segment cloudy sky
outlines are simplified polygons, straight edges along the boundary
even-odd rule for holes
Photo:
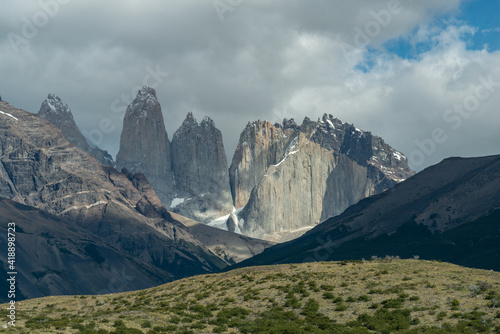
[[[300,123],[305,116],[315,119],[326,113],[383,137],[388,143],[408,156],[414,169],[419,170],[450,156],[474,156],[500,153],[500,1],[496,0],[208,0],[23,0],[3,0],[0,16],[0,96],[12,105],[36,113],[48,93],[54,93],[68,103],[82,132],[116,156],[125,108],[143,83],[156,87],[170,139],[189,111],[200,120],[206,115],[212,117],[223,133],[229,160],[232,155],[241,131],[249,120],[266,119],[274,122],[293,117]]]

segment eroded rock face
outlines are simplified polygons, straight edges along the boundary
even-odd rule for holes
[[[342,122],[330,115],[324,115],[322,119],[314,122],[306,118],[300,127],[290,120],[286,120],[281,124],[272,125],[268,122],[255,122],[248,125],[242,134],[230,170],[233,198],[236,207],[245,207],[238,215],[237,225],[245,235],[276,241],[283,241],[298,236],[327,218],[340,214],[349,206],[368,196],[378,193],[415,174],[408,166],[406,157],[389,146],[380,138]]]
[[[42,118],[50,122],[61,130],[66,139],[80,149],[92,155],[101,163],[105,165],[113,166],[113,160],[111,156],[108,152],[95,147],[92,147],[85,138],[80,131],[74,120],[71,110],[67,104],[62,101],[59,97],[53,94],[49,94],[46,100],[41,105],[38,115]]]
[[[120,141],[120,149],[116,159],[116,164],[118,169],[126,168],[132,173],[143,173],[152,185],[160,198],[164,204],[172,202],[174,192],[174,181],[171,167],[170,144],[164,124],[163,116],[160,104],[157,99],[155,89],[143,86],[134,100],[127,108],[124,119],[123,128]]]
[[[325,221],[301,237],[288,243],[275,246],[264,253],[244,262],[243,265],[249,266],[318,261],[333,261],[368,258],[375,256],[383,257],[388,254],[396,254],[402,258],[410,258],[418,254],[421,259],[439,259],[457,264],[490,270],[500,270],[500,155],[473,158],[448,158],[436,165],[427,168],[414,176],[383,193],[363,200],[345,210],[342,214]]]
[[[83,152],[67,141],[59,129],[36,115],[12,107],[6,103],[0,101],[0,154],[0,196],[50,213],[82,228],[89,234],[94,234],[106,242],[120,249],[120,253],[134,258],[138,263],[142,262],[149,268],[154,267],[161,272],[161,279],[169,280],[199,273],[213,272],[224,266],[225,262],[217,257],[198,240],[191,235],[188,228],[173,219],[167,211],[143,174],[133,174],[125,170],[122,174],[109,166],[102,165],[90,155]]]
[[[266,172],[269,166],[277,164],[284,155],[287,147],[291,147],[290,143],[296,139],[298,133],[296,124],[292,119],[287,126],[274,126],[268,121],[248,123],[242,133],[229,171],[230,177],[231,187],[234,203],[236,209],[244,207],[250,198],[250,194],[252,190],[262,178]]]
[[[197,221],[207,222],[231,212],[232,208],[226,157],[221,133],[216,127],[213,121],[207,117],[199,124],[190,112],[187,117],[170,142],[165,130],[161,108],[153,88],[143,87],[139,92],[137,97],[127,108],[117,161],[118,168],[125,168],[134,173],[140,172],[144,174],[152,185],[165,206],[170,210]]]
[[[190,112],[181,126],[175,133],[172,140],[172,164],[175,177],[176,191],[176,197],[186,199],[183,203],[178,204],[172,210],[180,214],[202,222],[206,222],[232,211],[232,202],[230,193],[227,163],[221,132],[216,127],[214,122],[207,116],[199,125]]]

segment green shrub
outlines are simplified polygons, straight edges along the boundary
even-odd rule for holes
[[[342,302],[338,302],[340,303],[337,303],[337,308],[336,306],[335,311],[342,312],[347,310],[348,308],[348,306]]]
[[[286,301],[284,305],[285,307],[300,308],[300,303],[293,292],[289,292],[286,297]]]
[[[280,307],[274,307],[270,311],[264,312],[259,317],[252,321],[241,324],[238,328],[240,332],[245,334],[262,333],[305,333],[302,329],[306,323],[303,320],[299,319],[295,313],[291,311],[285,311]]]
[[[334,299],[335,297],[333,293],[329,292],[325,292],[324,294],[323,292],[323,298],[326,299]]]
[[[222,326],[226,325],[230,327],[238,327],[242,320],[246,318],[246,316],[251,313],[247,309],[240,307],[236,307],[232,308],[225,308],[218,312],[217,316],[214,323],[215,325]]]
[[[146,320],[142,322],[141,325],[142,328],[151,328],[152,326],[152,324],[150,320]]]
[[[442,321],[447,315],[447,313],[443,311],[439,313],[436,317],[436,318],[438,321]]]
[[[313,299],[309,299],[304,306],[303,311],[300,313],[304,315],[315,313],[318,311],[319,307],[319,305],[317,301]]]
[[[398,298],[396,299],[388,299],[383,301],[382,303],[384,308],[402,308],[403,305],[401,304],[403,303],[402,299]]]
[[[226,325],[221,325],[223,326],[217,326],[213,328],[213,333],[223,333],[227,332],[228,328]]]
[[[337,303],[343,303],[343,299],[340,297],[336,297],[333,299],[333,303],[339,304]]]
[[[113,327],[117,328],[120,327],[125,327],[125,325],[123,321],[121,320],[116,320],[113,325]]]
[[[365,295],[362,295],[358,297],[358,301],[365,302],[371,301],[371,298],[369,296]]]
[[[410,316],[411,312],[408,310],[395,310],[391,311],[383,309],[377,311],[373,316],[367,314],[363,314],[358,317],[357,324],[377,333],[388,333],[396,331],[400,331],[408,329],[410,326]]]

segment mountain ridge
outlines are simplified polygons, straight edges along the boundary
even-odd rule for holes
[[[408,162],[405,156],[388,145],[380,138],[341,121],[331,115],[326,114],[315,122],[306,117],[300,126],[292,119],[274,125],[267,121],[258,121],[248,124],[242,133],[230,168],[231,186],[235,208],[243,208],[238,214],[236,223],[243,234],[275,241],[287,241],[282,236],[287,232],[310,229],[326,219],[339,214],[353,204],[366,197],[380,192],[389,188],[414,174],[408,166]]]
[[[322,259],[369,258],[373,255],[382,256],[381,252],[385,251],[396,255],[411,256],[410,252],[427,258],[440,259],[460,264],[475,265],[482,268],[499,270],[500,248],[495,242],[500,240],[500,189],[500,155],[476,158],[451,158],[428,168],[405,181],[382,193],[362,200],[340,215],[327,220],[298,239],[272,247],[263,253],[240,264],[241,266],[274,263],[312,261],[320,251]],[[490,261],[481,260],[482,252],[488,252]],[[420,236],[423,241],[413,240],[411,235]],[[473,230],[476,223],[478,230]]]
[[[102,165],[90,155],[82,151],[66,140],[61,130],[47,121],[33,114],[13,107],[2,101],[0,119],[0,196],[47,212],[74,225],[88,234],[97,236],[108,244],[120,248],[120,254],[126,254],[149,267],[156,268],[163,280],[171,280],[189,275],[218,271],[229,263],[214,254],[189,233],[189,228],[172,218],[143,174],[133,174],[125,170],[121,173],[109,166]],[[42,247],[40,251],[45,257],[50,252],[50,248]],[[62,271],[66,264],[58,262],[59,267],[54,269]],[[65,237],[59,234],[59,241]]]
[[[47,120],[59,128],[63,133],[63,134],[68,141],[74,144],[80,149],[94,156],[100,163],[111,166],[114,164],[113,159],[108,152],[92,146],[89,144],[87,140],[80,131],[74,120],[71,110],[67,104],[62,101],[59,97],[54,94],[49,94],[45,101],[43,101],[38,113],[40,117]]]

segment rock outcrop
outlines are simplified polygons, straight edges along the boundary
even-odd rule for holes
[[[221,133],[216,127],[213,121],[207,117],[199,124],[190,112],[181,126],[175,133],[170,143],[166,132],[160,104],[157,99],[154,89],[144,86],[139,92],[136,99],[128,106],[124,121],[123,131],[121,135],[120,150],[117,156],[117,167],[127,169],[133,173],[139,172],[144,173],[164,204],[169,210],[198,221],[207,222],[231,212],[233,207],[229,185],[227,162]]]
[[[174,134],[171,145],[172,151],[172,164],[175,177],[176,197],[183,198],[183,202],[178,204],[172,210],[180,214],[194,219],[198,221],[206,222],[232,211],[232,203],[229,182],[228,166],[221,133],[210,118],[206,117],[199,125],[190,112],[181,126]]]
[[[239,142],[232,160],[230,171],[231,191],[233,196],[235,208],[239,208],[244,207],[250,198],[250,194],[252,190],[260,181],[265,174],[269,166],[276,164],[281,160],[292,141],[296,140],[297,134],[297,127],[293,121],[287,122],[287,127],[275,126],[267,121],[259,121],[251,123],[249,122],[241,134]]]
[[[341,214],[322,223],[299,238],[288,243],[277,245],[240,264],[249,266],[318,261],[368,259],[374,256],[382,257],[389,255],[411,258],[417,255],[422,259],[433,260],[437,259],[471,267],[499,271],[500,266],[500,155],[474,158],[449,158],[420,172],[407,180],[380,194],[364,199]]]
[[[87,233],[95,235],[114,247],[119,248],[119,252],[142,262],[149,268],[155,267],[162,273],[160,279],[166,281],[191,275],[217,271],[228,263],[215,255],[198,240],[191,235],[188,228],[173,219],[147,181],[144,175],[127,172],[121,173],[109,166],[102,165],[90,155],[80,150],[66,140],[60,130],[47,121],[33,114],[12,107],[4,102],[0,102],[0,196],[44,211],[84,229]],[[64,263],[59,262],[60,266],[55,270],[63,270]]]
[[[100,237],[73,223],[32,207],[23,205],[0,197],[0,225],[7,227],[9,222],[15,223],[16,237],[16,270],[18,274],[16,278],[16,301],[52,295],[113,293],[155,286],[172,279],[171,275],[138,257],[134,257],[119,247],[104,240]],[[0,276],[1,280],[0,287],[8,292],[9,284],[5,270]],[[1,263],[7,263],[7,253],[0,254]],[[7,247],[7,241],[3,237],[0,241],[1,247]],[[0,297],[0,302],[9,302],[6,294]]]
[[[299,127],[293,120],[286,120],[281,124],[272,125],[268,122],[255,122],[247,125],[240,138],[230,169],[231,186],[235,208],[243,208],[238,214],[237,225],[243,234],[275,241],[284,241],[298,236],[328,218],[342,213],[346,208],[364,198],[389,188],[414,174],[408,166],[406,157],[389,146],[381,138],[360,130],[329,115],[324,115],[322,119],[314,122],[306,118]]]
[[[57,96],[53,94],[49,94],[46,100],[41,105],[38,115],[42,118],[47,120],[60,129],[66,139],[80,149],[92,155],[101,163],[105,165],[113,166],[113,160],[111,156],[108,152],[95,147],[92,147],[80,131],[74,120],[70,107]]]
[[[116,158],[116,165],[119,170],[125,168],[133,173],[143,173],[154,188],[163,203],[167,205],[172,201],[174,193],[174,181],[171,166],[170,143],[165,127],[162,111],[154,89],[147,87],[143,87],[134,100],[127,108],[124,120],[120,141],[120,149]]]

